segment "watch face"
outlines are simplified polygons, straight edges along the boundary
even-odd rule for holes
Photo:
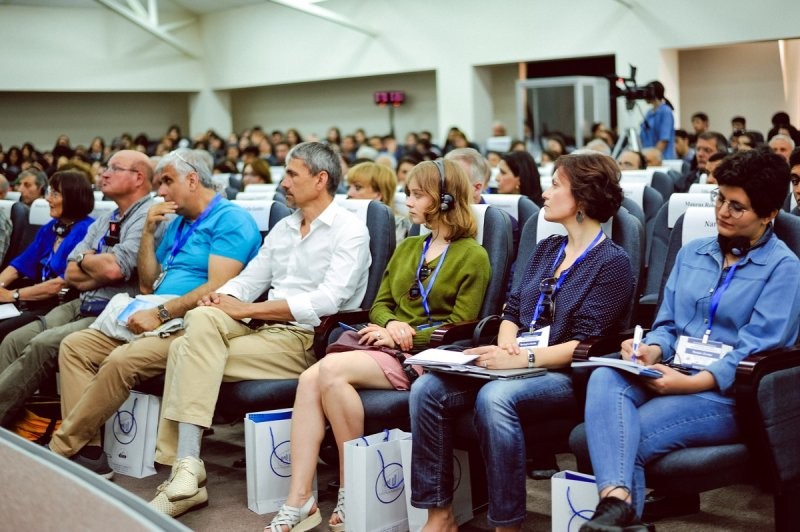
[[[162,322],[167,321],[171,319],[171,316],[169,312],[165,307],[161,306],[159,306],[158,310],[158,314],[160,319]]]

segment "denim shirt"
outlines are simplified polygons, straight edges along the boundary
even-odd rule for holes
[[[750,354],[778,347],[794,345],[800,329],[800,262],[794,253],[773,233],[764,244],[752,250],[740,262],[727,289],[722,296],[713,323],[710,339],[734,346],[732,351],[706,368],[714,377],[720,392],[725,395],[731,395],[737,364]],[[673,359],[679,335],[702,338],[707,328],[712,295],[721,283],[723,272],[723,256],[716,237],[693,240],[681,248],[665,288],[663,302],[659,310],[651,332],[647,334],[644,343],[660,345],[665,363]],[[712,392],[710,396],[720,399],[719,394]]]

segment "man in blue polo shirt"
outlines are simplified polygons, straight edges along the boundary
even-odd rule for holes
[[[260,232],[247,211],[216,195],[208,166],[194,150],[179,149],[163,157],[155,171],[161,182],[158,193],[166,199],[149,210],[143,233],[137,262],[141,293],[165,296],[162,304],[134,312],[127,320],[127,327],[133,335],[142,335],[175,318],[179,318],[196,306],[197,301],[237,275],[257,252],[260,244]],[[113,474],[100,447],[100,431],[105,421],[126,401],[130,390],[136,383],[164,372],[170,344],[181,332],[165,337],[145,335],[127,343],[93,328],[69,335],[62,343],[59,355],[61,378],[63,423],[50,442],[51,450],[75,461],[108,478]],[[179,215],[170,222],[160,243],[156,237],[158,225],[174,214]]]

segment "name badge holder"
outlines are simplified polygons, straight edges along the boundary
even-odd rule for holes
[[[681,367],[701,370],[721,359],[731,351],[733,347],[724,343],[710,340],[711,333],[714,321],[722,296],[728,288],[737,268],[744,261],[738,261],[731,266],[722,283],[713,293],[709,311],[708,325],[702,339],[683,335],[679,337],[673,364]]]
[[[552,293],[551,297],[554,297],[565,281],[569,273],[584,259],[591,249],[595,247],[603,236],[602,228],[597,235],[587,248],[583,252],[573,263],[569,268],[560,274]],[[529,334],[535,334],[537,330],[536,324],[541,314],[541,310],[545,295],[541,290],[529,327]],[[567,245],[566,238],[561,245],[551,268],[554,274],[559,263],[559,260]],[[548,329],[548,339],[549,337],[549,326]]]
[[[430,308],[428,301],[428,296],[434,285],[435,281],[442,266],[449,248],[449,243],[440,256],[436,267],[430,276],[427,290],[420,279],[420,274],[425,260],[425,256],[433,237],[429,236],[425,241],[416,274],[416,281],[418,289],[422,299],[422,305],[428,319],[427,323],[416,327],[418,331],[443,324],[440,322],[433,322],[431,317]]]
[[[157,290],[159,286],[163,283],[168,271],[177,255],[193,233],[221,199],[221,195],[216,195],[195,221],[188,228],[185,234],[183,233],[185,226],[185,218],[182,220],[177,232],[170,255],[167,260],[162,266],[162,270],[156,279],[153,285],[153,291]]]
[[[546,326],[531,332],[526,332],[517,337],[517,342],[520,348],[536,348],[547,347],[549,344],[550,326]]]

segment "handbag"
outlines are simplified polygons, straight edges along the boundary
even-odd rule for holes
[[[155,474],[154,459],[155,455],[160,406],[160,397],[132,391],[126,401],[105,424],[104,449],[107,455],[109,464],[115,472],[136,478],[142,478]]]
[[[290,441],[292,408],[250,413],[245,415],[245,437],[247,496],[248,508],[259,515],[278,511],[286,499],[291,479]],[[312,488],[314,497],[317,498],[316,476]]]
[[[411,434],[398,429],[391,429],[383,432],[345,442],[344,447],[345,470],[345,510],[347,531],[366,532],[407,530],[408,520],[404,492],[405,488],[402,465],[401,440],[410,439]]]
[[[576,532],[580,529],[581,525],[592,518],[595,509],[599,501],[599,497],[594,476],[568,471],[559,471],[551,479],[552,532]]]

